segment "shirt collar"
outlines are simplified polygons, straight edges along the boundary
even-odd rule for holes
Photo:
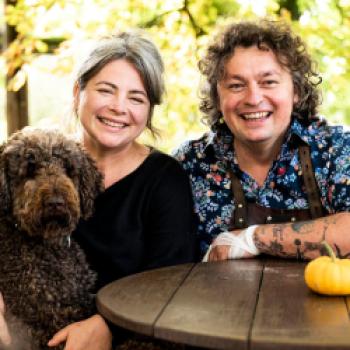
[[[233,136],[226,124],[217,124],[212,127],[211,131],[207,135],[207,139],[204,148],[205,152],[211,148],[215,153],[218,159],[225,160],[232,160],[234,156],[233,143]],[[318,132],[318,125],[321,121],[311,124],[307,126],[303,125],[297,118],[293,118],[289,128],[287,132],[284,144],[288,144],[295,139],[299,139],[303,140],[306,144],[310,144],[312,135]]]
[[[206,152],[210,150],[214,151],[217,159],[224,161],[233,160],[233,139],[234,139],[233,135],[225,123],[222,124],[219,124],[212,126],[211,130],[208,135],[207,141],[205,145],[204,151]]]
[[[294,139],[298,139],[298,138],[303,141],[307,144],[310,144],[311,140],[310,139],[310,134],[309,129],[312,129],[312,124],[309,125],[311,126],[306,126],[301,123],[298,119],[294,118],[291,123],[285,139],[286,143],[290,143],[289,142]]]

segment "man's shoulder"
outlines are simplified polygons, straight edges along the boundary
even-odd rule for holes
[[[307,130],[308,134],[309,141],[315,145],[320,148],[327,145],[330,147],[342,147],[350,144],[350,130],[348,127],[341,125],[332,125],[327,122],[317,121],[319,122],[314,122],[310,124]]]
[[[306,128],[309,135],[316,136],[318,135],[319,137],[324,136],[328,136],[339,135],[343,136],[345,135],[349,136],[350,134],[350,128],[346,126],[333,124],[321,118],[320,120],[317,120],[310,123]]]
[[[186,161],[191,160],[194,158],[200,158],[202,154],[204,156],[205,151],[208,146],[211,142],[212,137],[210,132],[206,132],[208,133],[205,133],[200,137],[196,139],[188,140],[184,142],[173,152],[173,156],[179,161],[182,162]]]
[[[333,125],[323,120],[315,121],[304,127],[301,133],[302,139],[310,146],[311,156],[314,161],[319,160],[320,162],[329,161],[334,161],[340,157],[350,154],[350,131],[347,127],[340,125]]]

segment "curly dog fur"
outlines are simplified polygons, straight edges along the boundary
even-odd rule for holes
[[[70,236],[81,217],[85,219],[92,215],[94,200],[102,188],[102,178],[94,163],[78,143],[65,137],[60,132],[26,128],[16,133],[0,147],[0,288],[4,298],[6,307],[6,316],[13,342],[11,349],[50,349],[45,345],[55,332],[68,324],[88,317],[95,311],[93,291],[96,275],[88,266],[84,253],[74,240],[70,241]]]

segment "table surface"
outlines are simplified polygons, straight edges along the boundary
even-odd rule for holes
[[[318,295],[310,291],[305,284],[303,275],[305,263],[280,259],[272,260],[260,260],[254,259],[207,263],[188,264],[169,267],[136,274],[116,281],[102,288],[97,295],[97,306],[102,315],[115,324],[133,331],[157,338],[210,349],[261,350],[303,349],[332,350],[350,349],[350,324],[349,315],[350,299],[346,297],[331,297]]]

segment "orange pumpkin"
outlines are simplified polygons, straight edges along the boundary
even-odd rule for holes
[[[305,281],[308,287],[315,292],[327,295],[350,295],[350,259],[341,259],[336,257],[333,250],[326,242],[322,242],[326,248],[329,256],[325,256],[319,257],[308,263],[305,269],[304,278],[305,276]]]

